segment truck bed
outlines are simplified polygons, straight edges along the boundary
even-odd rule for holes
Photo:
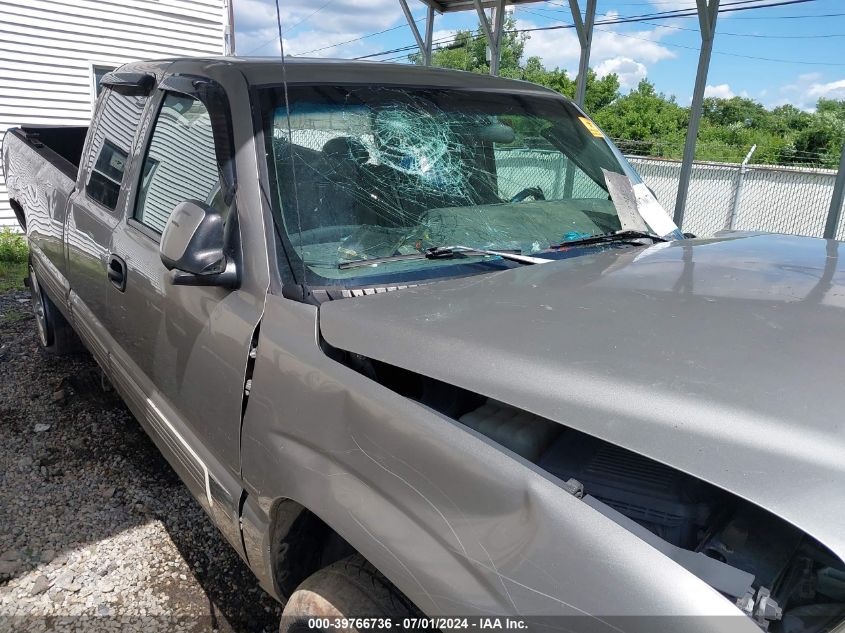
[[[84,126],[76,127],[23,127],[10,129],[6,134],[16,137],[69,176],[75,179],[81,157],[88,128]]]
[[[55,213],[55,203],[64,204],[72,191],[77,177],[78,169],[88,127],[33,127],[13,128],[8,130],[3,140],[2,149],[4,175],[10,198],[19,202],[32,213],[42,209],[48,218]],[[27,229],[27,219],[18,205],[12,205],[22,229]],[[30,204],[23,204],[25,200]]]

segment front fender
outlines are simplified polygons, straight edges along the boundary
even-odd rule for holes
[[[567,492],[554,477],[457,422],[392,391],[324,355],[317,344],[317,308],[268,295],[250,397],[242,433],[242,465],[247,488],[265,514],[279,498],[293,499],[316,514],[372,563],[428,615],[573,615],[602,617],[622,615],[732,615],[733,630],[758,630],[729,602],[695,576]],[[689,618],[689,630],[713,630],[713,623],[702,618]]]

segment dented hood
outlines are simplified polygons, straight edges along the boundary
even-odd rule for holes
[[[734,234],[710,240],[687,240],[644,248],[613,249],[554,262],[323,304],[320,309],[320,332],[331,345],[429,376],[499,400],[643,454],[715,484],[768,509],[810,533],[845,559],[845,427],[845,265],[837,242],[787,236]]]

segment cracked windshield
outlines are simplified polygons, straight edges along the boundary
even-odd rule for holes
[[[551,258],[559,256],[561,243],[621,229],[621,225],[601,169],[629,176],[634,184],[641,181],[599,129],[571,104],[542,96],[511,95],[446,89],[339,87],[290,87],[287,107],[283,88],[263,92],[264,133],[276,216],[289,254],[310,283],[347,283],[377,276],[398,281],[477,272],[520,265],[499,256],[468,251],[472,248]]]

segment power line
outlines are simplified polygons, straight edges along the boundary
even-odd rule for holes
[[[697,9],[681,9],[647,14],[628,16],[622,16],[601,21],[595,23],[596,26],[603,25],[615,25],[641,21],[646,18],[651,19],[673,19],[679,17],[697,17]],[[780,0],[775,4],[744,6],[754,2],[758,2],[762,0],[736,0],[721,6],[718,13],[773,7],[818,1],[816,0]],[[508,33],[522,33],[539,31],[556,30],[567,28],[575,28],[570,23],[562,26],[535,27],[531,29],[518,29],[506,31]],[[365,59],[416,48],[416,44],[359,57],[355,59]],[[687,12],[683,15],[679,15],[679,12]]]
[[[293,56],[304,56],[312,53],[319,52],[347,44],[356,42],[389,32],[404,28],[408,26],[407,24],[400,24],[400,25],[344,41],[334,43],[297,54]],[[728,3],[729,5],[763,1],[764,0],[737,0],[734,2]],[[250,51],[250,53],[261,48],[274,40],[271,39],[260,46]],[[818,0],[785,0],[791,2],[809,2]],[[668,3],[674,3],[674,0],[666,0],[664,3],[659,0],[655,0],[655,3],[660,2],[661,4]],[[414,21],[418,24],[424,22],[426,18],[420,18]],[[402,50],[411,50],[417,46],[411,45]],[[440,40],[432,43],[441,43],[449,40]],[[633,4],[630,6],[645,6],[640,4]],[[387,54],[395,51],[387,51],[383,54]],[[663,12],[666,13],[674,13],[677,11]],[[553,2],[549,2],[549,4],[558,4]],[[359,57],[358,59],[362,59],[365,57]],[[556,5],[560,7],[565,5]]]
[[[288,28],[285,32],[289,33],[303,23],[307,21],[312,17],[324,9],[336,0],[329,0],[314,11],[298,21]]]
[[[781,19],[785,20],[804,19],[829,18],[830,17],[840,17],[845,16],[845,13],[829,13],[827,14],[804,14],[784,16],[763,16],[757,17],[739,16],[732,19],[738,20],[772,20]]]
[[[409,28],[409,24],[400,24],[400,25],[369,34],[344,41],[331,44],[322,47],[299,53],[294,56],[304,56],[312,53],[319,52],[347,44],[356,42],[403,28]],[[426,18],[422,18],[414,21],[417,23],[423,22]],[[415,44],[412,48],[417,46]]]
[[[785,63],[801,65],[824,66],[843,67],[845,63],[835,62],[821,62],[762,57],[724,51],[712,51],[715,54],[732,57],[749,59],[757,61],[765,61],[777,63]],[[661,42],[652,39],[635,36],[606,29],[596,28],[596,30],[613,34],[618,36],[694,51],[698,51],[697,47],[667,42]],[[415,44],[354,58],[361,60],[388,54],[409,52],[417,48]],[[475,34],[470,36],[459,45],[442,47],[444,49],[453,49],[466,47],[471,42],[484,38],[485,34]],[[506,31],[507,34],[524,33],[542,29],[517,29]],[[406,58],[407,54],[403,54],[378,61],[388,62]],[[434,43],[441,43],[449,40],[445,38]],[[571,24],[559,28],[574,28]]]
[[[636,22],[642,22],[646,19],[669,19],[679,17],[696,17],[698,12],[685,15],[678,15],[678,13],[689,10],[674,10],[664,12],[622,17],[596,22],[596,28],[600,25],[615,25]],[[818,1],[816,0],[782,0],[778,2],[763,5],[750,3],[762,0],[738,0],[723,6],[719,12],[730,12],[790,5]],[[747,55],[724,51],[714,51],[714,54],[769,62],[821,66],[845,66],[845,63],[792,60]],[[507,30],[506,34],[526,33],[574,28],[572,24],[564,23],[559,26],[550,26]],[[414,44],[358,57],[355,59],[368,59],[396,53],[411,51],[417,48]],[[598,28],[596,30],[613,33],[620,36],[655,43],[659,43],[655,40],[638,37],[604,29]],[[664,42],[658,42],[663,45],[692,50],[698,50],[698,48],[684,45]],[[470,40],[474,41],[484,35],[470,35],[466,42],[457,48],[467,45]],[[390,61],[403,57],[399,56],[381,61]],[[433,43],[443,43],[447,38]]]
[[[302,24],[307,21],[337,0],[328,0],[311,13],[300,19],[292,25],[283,31],[283,35],[290,33]],[[277,41],[278,37],[274,36],[258,46],[251,49],[242,55],[248,56],[254,52],[275,41]]]
[[[836,38],[845,37],[845,33],[827,34],[785,35],[761,34],[735,33],[719,31],[718,34],[721,37],[727,36],[756,38],[763,39],[807,39]],[[563,20],[539,13],[543,9],[531,10],[521,6],[519,9],[520,13],[528,13],[545,19],[550,20],[572,27],[573,25]],[[641,23],[663,29],[667,29],[699,33],[698,29],[643,21]],[[761,5],[761,8],[767,6],[772,5]]]
[[[594,23],[598,25],[613,25],[633,23],[656,19],[664,20],[677,18],[698,17],[697,9],[682,9],[677,10],[630,16],[621,16]],[[775,7],[814,2],[819,0],[779,0],[779,2],[765,5],[735,6],[733,5],[746,5],[750,2],[760,0],[740,0],[721,6],[718,12],[725,13]],[[557,30],[564,27],[538,27],[537,30]],[[784,16],[773,16],[773,20]],[[571,24],[566,26],[571,29]]]

